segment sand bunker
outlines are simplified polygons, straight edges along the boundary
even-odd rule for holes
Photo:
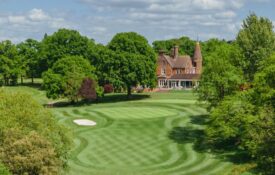
[[[90,120],[84,119],[76,119],[78,120],[74,120],[74,123],[78,124],[76,125],[87,126],[95,126],[96,124],[96,122]]]

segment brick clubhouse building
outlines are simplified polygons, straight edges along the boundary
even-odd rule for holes
[[[170,89],[179,89],[192,88],[198,85],[200,78],[202,70],[202,57],[201,50],[199,42],[197,42],[195,46],[195,49],[194,54],[192,58],[188,55],[179,55],[179,47],[175,46],[172,50],[170,55],[166,55],[163,51],[160,51],[157,63],[158,88],[163,89],[161,88]]]

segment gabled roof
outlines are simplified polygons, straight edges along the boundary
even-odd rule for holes
[[[163,55],[163,56],[173,69],[174,68],[184,68],[188,67],[188,63],[190,66],[192,63],[191,57],[187,55],[183,56],[179,56],[175,58],[173,58],[167,55]]]
[[[197,42],[195,48],[193,59],[188,55],[180,56],[179,55],[179,50],[178,46],[173,46],[175,47],[171,49],[172,53],[171,55],[166,55],[165,56],[164,51],[160,51],[159,54],[159,60],[166,60],[172,68],[188,68],[193,67],[193,62],[196,62],[200,60],[202,61],[202,57],[201,50],[199,42]]]

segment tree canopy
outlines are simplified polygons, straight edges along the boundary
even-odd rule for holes
[[[154,53],[146,38],[134,32],[127,32],[123,33],[119,33],[114,36],[108,45],[108,48],[116,52],[124,52],[134,54],[147,56],[151,59],[154,59]]]
[[[259,64],[262,60],[267,58],[271,55],[275,48],[275,35],[273,31],[273,26],[272,21],[267,18],[262,17],[258,17],[256,14],[252,13],[243,21],[242,29],[239,32],[237,38],[237,42],[242,51],[245,56],[246,63],[247,63],[245,67],[243,67],[246,77],[251,81],[252,81],[257,70],[258,70]]]
[[[17,45],[18,50],[20,59],[21,60],[21,64],[24,65],[23,68],[27,76],[28,77],[32,78],[32,82],[33,82],[33,78],[42,76],[41,75],[40,62],[42,56],[41,53],[41,43],[33,39],[27,39],[27,40]]]
[[[94,73],[95,69],[94,67],[90,65],[89,61],[85,59],[80,56],[66,56],[63,58],[58,60],[53,66],[53,67],[43,74],[43,85],[46,91],[46,93],[47,97],[55,99],[64,97],[68,97],[72,102],[74,102],[78,101],[79,95],[79,90],[84,79],[87,78],[96,79],[96,77]]]
[[[243,82],[242,74],[242,70],[236,67],[231,63],[232,61],[231,57],[233,56],[235,50],[232,46],[228,45],[220,45],[215,47],[216,49],[209,53],[205,58],[206,62],[203,71],[200,84],[196,90],[198,93],[200,101],[201,100],[208,102],[210,108],[214,107],[222,101],[225,96],[230,95],[234,93],[240,89],[240,87]]]
[[[142,36],[136,33],[132,32],[126,33],[120,33],[114,36],[114,37],[105,49],[102,45],[98,52],[95,56],[94,61],[98,68],[99,72],[102,72],[102,78],[107,79],[109,82],[105,82],[105,84],[111,82],[115,87],[121,87],[126,88],[129,96],[131,95],[131,88],[138,85],[150,87],[154,87],[156,79],[155,75],[156,67],[156,56],[153,50],[146,39]]]
[[[161,50],[167,53],[168,54],[170,54],[171,50],[175,45],[179,46],[180,49],[179,50],[180,54],[185,55],[193,55],[194,51],[195,41],[190,39],[190,38],[184,36],[178,39],[162,40],[158,41],[154,41],[153,43],[153,47],[156,53],[157,53]]]
[[[66,56],[81,56],[84,58],[88,58],[89,53],[91,48],[94,44],[94,42],[92,39],[88,39],[86,36],[82,36],[79,32],[75,30],[63,29],[59,29],[58,31],[53,34],[49,36],[45,36],[42,42],[42,49],[43,53],[45,56],[45,63],[47,64],[44,70],[47,70],[47,68],[51,68],[54,64],[57,61],[62,58]]]
[[[15,85],[17,82],[17,78],[22,72],[22,67],[25,66],[20,64],[20,60],[18,56],[18,52],[16,47],[17,46],[11,43],[13,42],[6,40],[8,41],[4,41],[0,42],[0,72],[2,80],[2,84],[7,85]]]
[[[221,43],[217,46],[218,41],[214,40],[207,44],[216,45],[210,48],[210,52],[206,56],[206,60],[200,84],[197,91],[201,100],[208,101],[210,108],[209,122],[206,128],[207,141],[214,145],[219,145],[221,144],[245,151],[251,158],[257,162],[259,170],[265,174],[275,174],[275,153],[273,148],[275,147],[275,113],[274,109],[275,99],[275,72],[274,35],[272,23],[269,19],[264,18],[251,14],[244,20],[243,27],[238,34],[236,42],[227,43]]]

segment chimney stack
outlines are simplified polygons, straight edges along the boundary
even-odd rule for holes
[[[162,56],[164,55],[165,51],[161,49],[160,51],[159,49],[159,55]]]
[[[179,46],[174,46],[174,55],[173,53],[174,58],[177,58],[179,55]]]

